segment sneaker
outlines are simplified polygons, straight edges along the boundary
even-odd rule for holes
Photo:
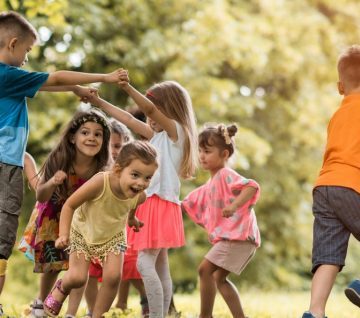
[[[308,311],[304,312],[304,313],[302,317],[303,318],[316,318],[311,312]],[[324,318],[328,318],[326,317],[324,316]]]
[[[353,280],[348,286],[345,290],[345,294],[350,301],[357,306],[360,307],[360,280]]]
[[[44,312],[43,303],[41,300],[37,299],[36,298],[31,306],[32,307],[30,316],[33,318],[45,318],[47,317],[45,313]]]
[[[2,309],[2,304],[0,304],[0,316],[4,316],[3,307]]]

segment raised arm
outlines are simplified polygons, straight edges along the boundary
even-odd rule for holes
[[[41,88],[41,90],[47,90],[47,87],[56,86],[70,86],[74,85],[91,83],[98,82],[112,83],[116,83],[120,81],[120,76],[122,69],[118,69],[113,72],[108,74],[90,73],[86,73],[70,71],[57,71],[49,74],[48,78]]]
[[[122,82],[121,86],[124,90],[134,101],[146,116],[150,118],[161,126],[167,133],[170,138],[175,141],[178,139],[175,121],[171,119],[166,116],[157,108],[155,104],[151,102],[148,98],[135,89],[134,87],[127,83]]]
[[[136,208],[134,208],[129,212],[128,219],[128,226],[132,228],[135,232],[139,232],[141,227],[145,224],[135,216],[136,209],[138,206],[144,202],[145,202],[146,198],[146,196],[145,192],[142,192],[139,197]]]
[[[88,98],[88,102],[100,108],[112,117],[116,119],[122,123],[134,132],[141,135],[147,139],[151,139],[154,133],[150,126],[136,118],[128,112],[118,107],[117,107],[101,98],[97,94],[93,94],[92,96]]]
[[[250,186],[245,187],[241,192],[230,205],[226,206],[222,211],[223,216],[226,217],[230,217],[234,214],[236,210],[250,200],[255,194],[258,189],[255,187],[250,185]]]
[[[92,200],[96,198],[100,195],[103,190],[104,182],[104,174],[97,174],[88,181],[78,189],[67,199],[62,208],[60,216],[59,231],[59,238],[56,240],[55,245],[58,248],[63,248],[67,247],[69,243],[70,229],[73,216],[75,210],[83,204],[84,202]]]
[[[58,170],[54,175],[53,177],[46,181],[44,180],[44,176],[42,176],[40,180],[36,189],[36,200],[40,202],[44,202],[49,201],[57,186],[61,185],[66,180],[67,176],[67,175],[64,171],[60,170]]]

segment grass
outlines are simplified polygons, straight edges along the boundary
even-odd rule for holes
[[[243,304],[246,314],[252,318],[292,318],[301,317],[303,311],[307,308],[309,299],[309,293],[305,292],[270,292],[253,291],[249,292],[243,292],[242,299]],[[329,300],[327,311],[327,316],[330,318],[334,317],[349,318],[360,318],[360,313],[359,309],[350,303],[341,291],[333,292]],[[175,295],[175,301],[177,309],[183,313],[181,317],[188,318],[194,318],[198,316],[199,308],[199,293]],[[28,311],[29,305],[21,301],[17,301],[17,295],[4,294],[4,306],[7,314],[17,317],[25,317]],[[139,300],[137,296],[132,295],[129,300],[129,308],[131,308],[127,314],[122,314],[120,310],[113,311],[111,317],[140,317],[139,307]],[[230,317],[229,311],[219,295],[216,300],[214,311],[214,318],[223,318]],[[79,311],[79,317],[83,316],[87,310],[84,301]]]

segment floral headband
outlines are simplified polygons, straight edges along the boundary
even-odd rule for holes
[[[72,125],[72,128],[77,129],[82,125],[86,123],[87,122],[94,122],[100,124],[100,125],[104,127],[102,128],[109,129],[109,126],[106,120],[106,119],[103,118],[99,116],[97,116],[93,114],[87,114],[83,116],[74,121]]]
[[[231,144],[231,137],[230,137],[227,129],[225,125],[222,125],[218,128],[220,128],[220,131],[222,136],[225,140],[226,145]]]

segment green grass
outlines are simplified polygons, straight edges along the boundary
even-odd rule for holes
[[[270,292],[253,291],[242,293],[242,301],[246,314],[252,318],[292,318],[301,317],[303,311],[307,308],[309,299],[309,293],[305,292]],[[327,316],[330,318],[336,317],[347,318],[360,318],[360,313],[359,309],[347,301],[342,292],[333,292],[329,300],[327,311]],[[190,295],[175,295],[175,301],[177,309],[182,312],[182,317],[189,318],[194,318],[198,316],[199,310],[199,294],[195,293]],[[18,301],[17,295],[4,294],[3,300],[5,305],[6,313],[18,317],[24,317],[29,305],[22,301]],[[123,314],[119,311],[113,311],[114,315],[110,317],[140,317],[140,311],[139,300],[137,296],[132,295],[129,300],[129,307],[131,309],[127,315]],[[220,296],[217,296],[214,312],[214,318],[223,318],[230,317],[229,311]],[[79,311],[79,317],[85,314],[86,310],[85,303],[83,302]]]
[[[278,291],[266,292],[259,290],[244,290],[240,293],[243,306],[247,315],[252,318],[297,318],[301,317],[303,311],[308,308],[310,293],[306,292]],[[7,314],[16,317],[24,317],[30,303],[37,295],[39,275],[32,274],[32,264],[15,250],[14,257],[10,258],[9,271],[4,290],[1,296],[0,303],[3,304]],[[332,293],[329,300],[326,313],[329,318],[360,318],[360,310],[349,302],[346,298],[341,288],[337,287]],[[198,316],[200,298],[197,292],[193,294],[175,294],[175,303],[178,310],[182,312],[182,317],[187,318],[194,318]],[[217,295],[214,311],[214,318],[231,317],[229,311],[220,295]],[[132,309],[128,315],[118,315],[118,317],[140,317],[139,310],[140,310],[139,299],[136,295],[132,295],[129,300],[129,307]],[[85,314],[86,310],[85,303],[83,302],[79,311],[79,317]]]

